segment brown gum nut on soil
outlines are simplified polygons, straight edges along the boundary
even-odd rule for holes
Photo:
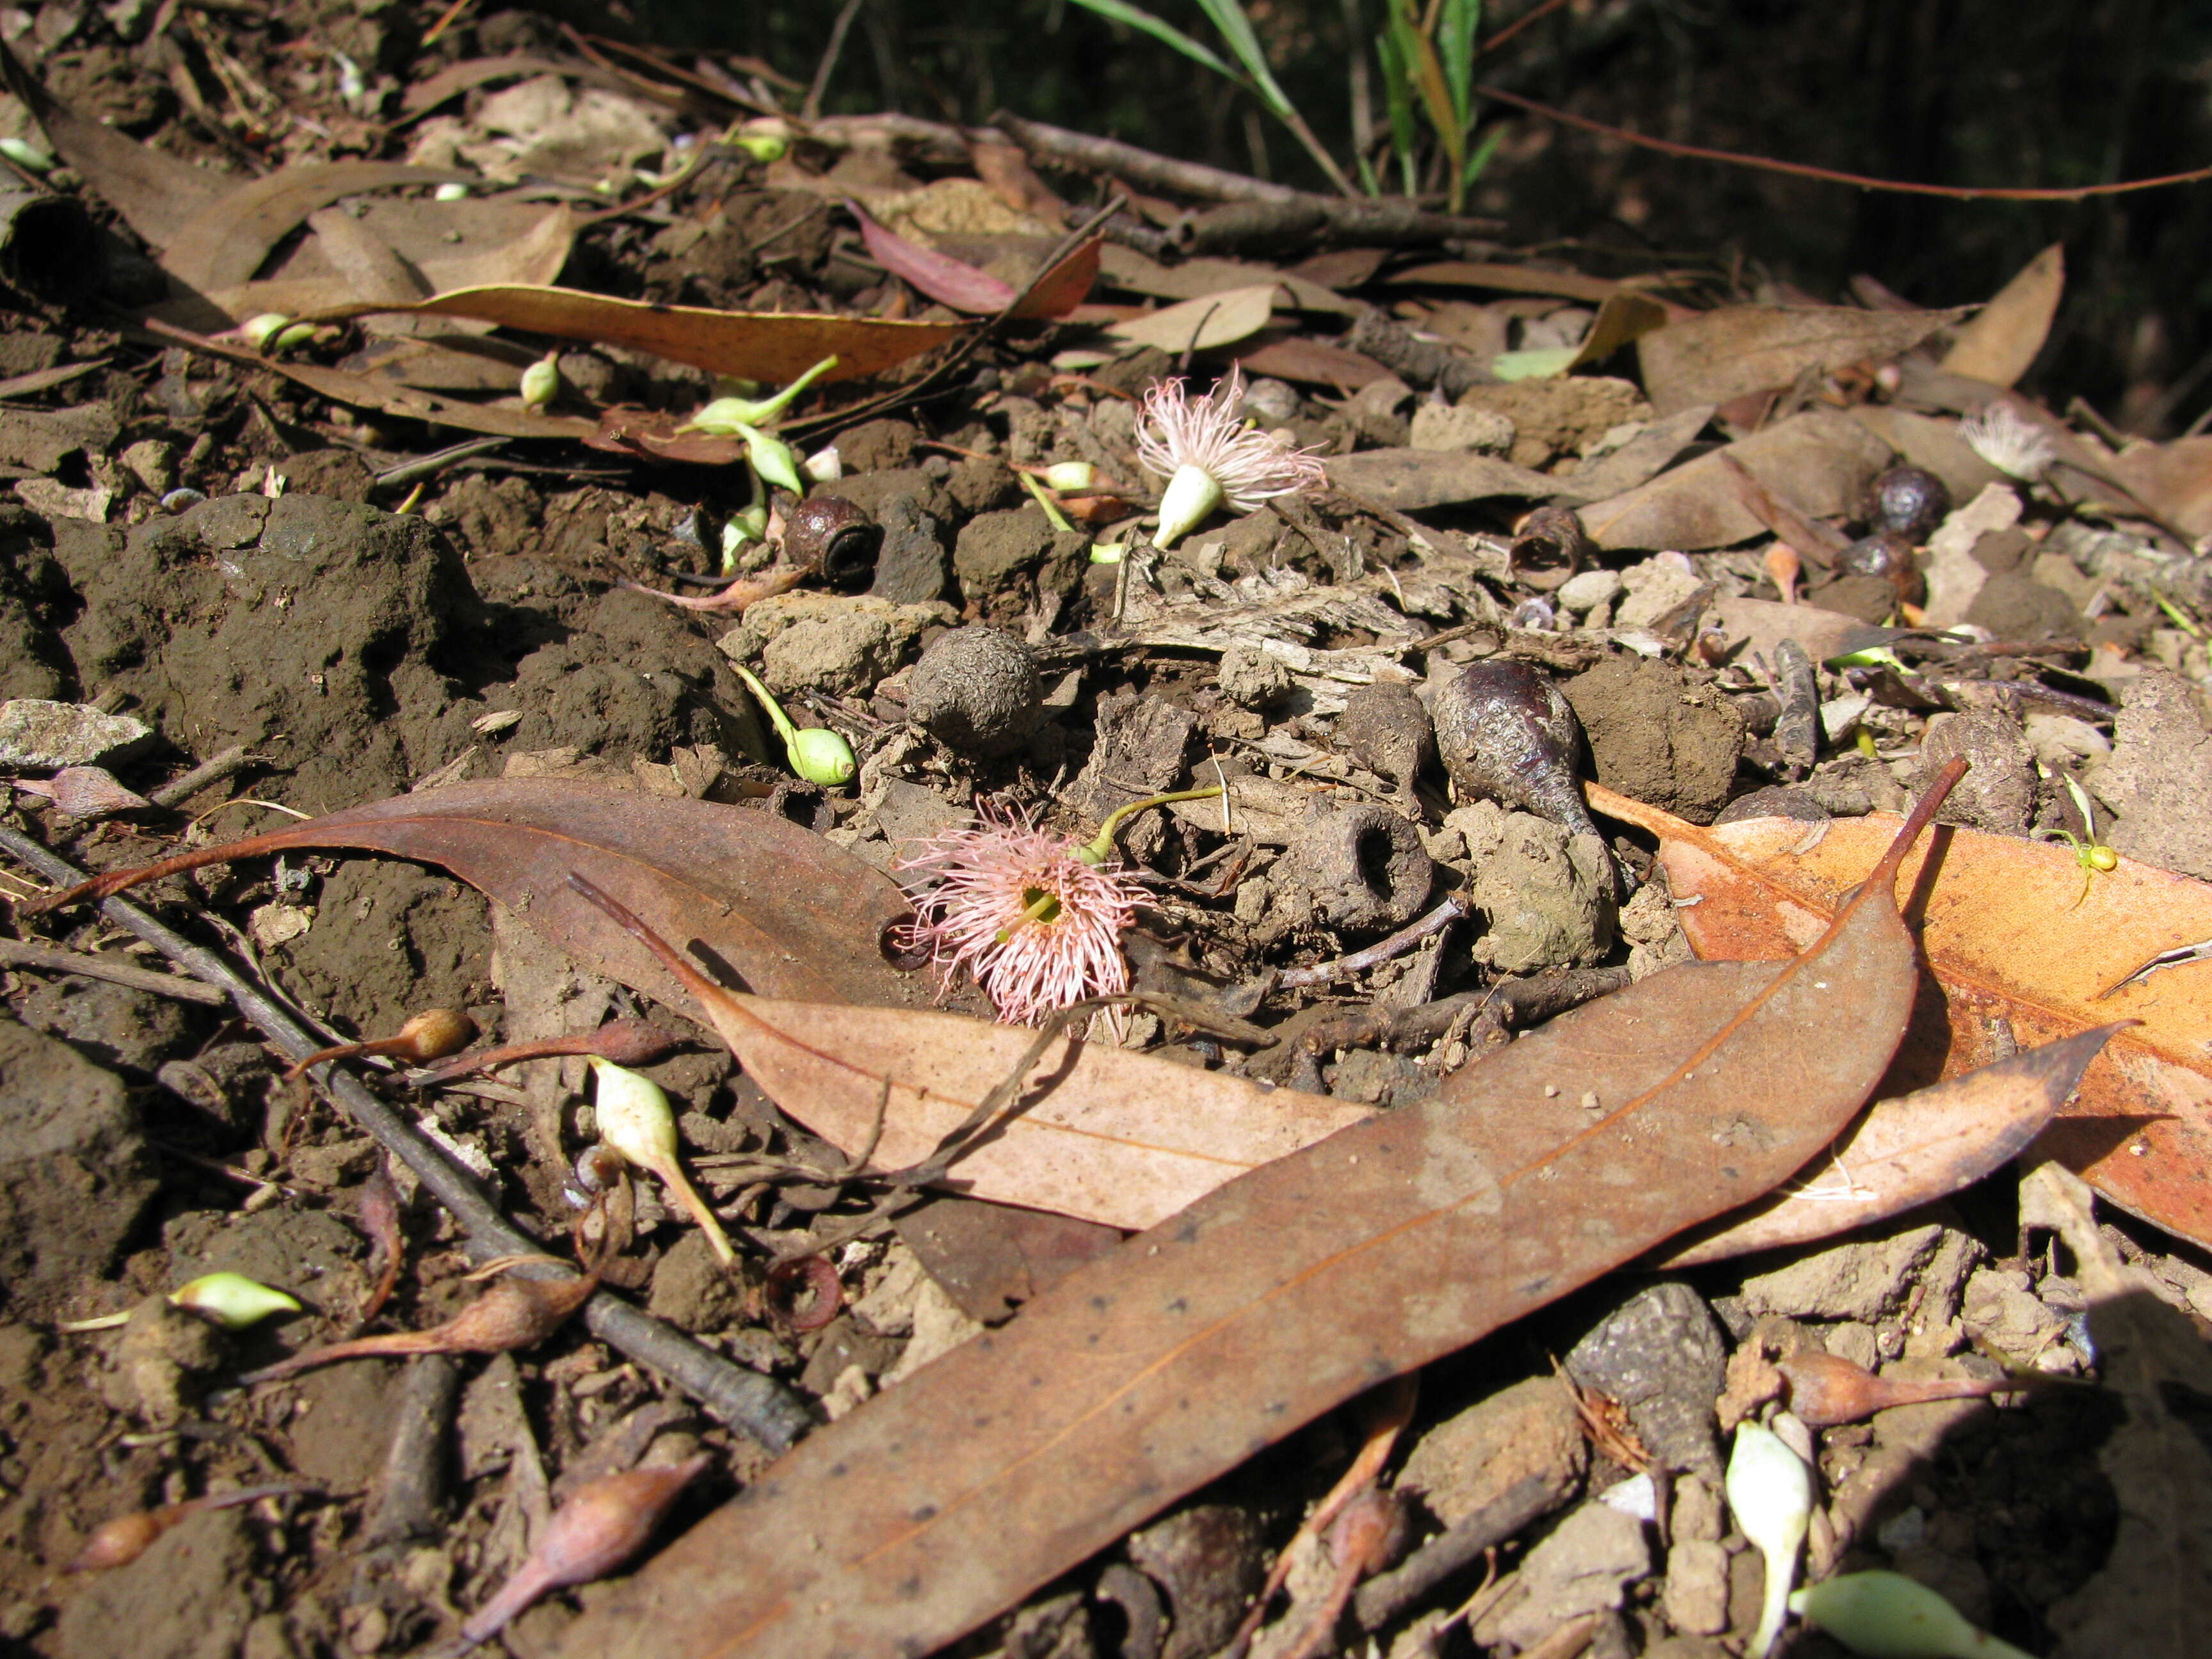
[[[1419,770],[1437,756],[1436,739],[1431,717],[1408,686],[1395,682],[1382,682],[1351,690],[1337,725],[1338,737],[1362,764],[1394,783],[1401,793],[1410,793]]]
[[[1440,687],[1434,699],[1434,724],[1438,752],[1455,781],[1473,796],[1488,798],[1534,812],[1574,834],[1600,834],[1580,792],[1574,769],[1582,741],[1575,713],[1562,693],[1543,672],[1524,663],[1503,659],[1479,661]]]
[[[1547,505],[1534,510],[1522,522],[1508,550],[1509,565],[1516,580],[1528,586],[1547,592],[1559,589],[1589,562],[1595,551],[1578,515],[1571,510]]]
[[[1861,505],[1860,518],[1867,524],[1870,536],[1896,535],[1909,544],[1923,543],[1951,512],[1950,493],[1940,477],[1922,468],[1902,465],[1886,470],[1870,483]]]
[[[1353,933],[1385,931],[1410,923],[1425,905],[1435,882],[1436,866],[1423,848],[1416,828],[1401,814],[1378,805],[1365,803],[1346,808],[1316,808],[1303,824],[1277,870],[1282,882],[1310,890],[1316,913],[1330,926]]]
[[[1838,557],[1840,568],[1853,574],[1880,578],[1892,583],[1900,601],[1917,604],[1925,595],[1925,581],[1915,560],[1911,539],[1899,532],[1876,533],[1849,544]]]
[[[839,496],[825,496],[797,504],[787,514],[784,546],[790,563],[817,573],[832,590],[849,593],[865,590],[872,580],[884,532],[862,507]]]
[[[910,715],[950,747],[968,753],[991,757],[1018,745],[1035,727],[1041,714],[1041,686],[1034,657],[1025,646],[1001,630],[977,623],[940,635],[924,652],[909,678],[907,701]]]

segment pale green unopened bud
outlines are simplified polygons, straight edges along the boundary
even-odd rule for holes
[[[720,538],[724,572],[732,569],[737,555],[746,546],[764,538],[768,514],[765,507],[756,505],[735,513],[725,523]]]
[[[1154,544],[1164,550],[1196,526],[1223,503],[1224,493],[1218,481],[1205,469],[1187,464],[1179,467],[1170,481],[1161,502],[1159,526]]]
[[[42,173],[50,170],[55,166],[55,158],[34,144],[20,137],[0,138],[0,155],[27,171]]]
[[[850,781],[857,770],[857,760],[847,739],[835,730],[819,727],[799,729],[787,747],[793,770],[797,775],[823,787],[838,787]]]
[[[197,1278],[171,1293],[167,1300],[179,1308],[211,1318],[229,1330],[242,1330],[274,1314],[301,1312],[301,1304],[291,1296],[233,1272],[218,1272]]]
[[[838,364],[839,358],[834,355],[818,362],[775,395],[761,400],[728,395],[716,398],[701,409],[682,429],[702,431],[723,436],[747,435],[747,428],[763,426],[781,416],[802,390]]]
[[[1765,1659],[1780,1632],[1814,1504],[1812,1475],[1803,1459],[1770,1429],[1747,1420],[1738,1426],[1725,1480],[1727,1500],[1741,1529],[1760,1550],[1765,1559],[1765,1581],[1760,1620],[1746,1650],[1748,1659]]]
[[[318,325],[303,321],[295,323],[276,333],[270,349],[281,352],[304,343],[313,337],[318,331]]]
[[[844,475],[839,450],[833,444],[806,458],[801,468],[806,477],[813,483],[823,483],[839,481]]]
[[[471,194],[468,185],[455,180],[438,185],[432,194],[436,202],[447,203],[468,199]]]
[[[1088,462],[1077,461],[1054,464],[1045,469],[1045,483],[1055,492],[1086,490],[1093,487],[1097,480],[1097,469]]]
[[[593,1054],[588,1061],[598,1080],[594,1103],[601,1139],[626,1161],[656,1175],[697,1221],[719,1260],[726,1268],[734,1262],[734,1253],[718,1218],[692,1187],[679,1162],[674,1114],[665,1092],[653,1080]]]
[[[257,315],[240,325],[240,333],[255,350],[265,352],[270,350],[276,337],[292,325],[292,319],[282,313],[268,313]]]
[[[786,139],[769,134],[741,135],[732,141],[735,147],[743,150],[754,159],[763,163],[772,163],[783,158],[788,152],[789,146]]]
[[[804,495],[806,487],[798,473],[795,456],[788,446],[778,439],[749,426],[740,426],[738,433],[747,440],[747,459],[755,471],[764,480],[790,491],[794,495]]]
[[[757,675],[740,663],[732,665],[768,717],[786,747],[787,763],[795,775],[824,787],[836,787],[850,781],[856,770],[856,761],[848,743],[840,733],[823,728],[798,729]]]
[[[665,1092],[650,1079],[594,1055],[588,1060],[598,1080],[595,1102],[599,1136],[629,1163],[657,1173],[678,1156],[675,1116]]]
[[[2027,1659],[2021,1650],[1975,1627],[1937,1592],[1896,1572],[1872,1571],[1834,1577],[1804,1589],[1790,1598],[1791,1609],[1853,1651],[1871,1659]]]
[[[548,406],[561,390],[562,381],[556,355],[550,355],[536,362],[523,372],[520,380],[521,397],[526,408],[534,410]]]

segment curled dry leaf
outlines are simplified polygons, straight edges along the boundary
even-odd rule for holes
[[[595,1273],[560,1280],[503,1279],[450,1320],[428,1329],[362,1337],[302,1352],[276,1364],[240,1376],[240,1382],[251,1384],[279,1381],[325,1364],[356,1358],[443,1353],[497,1353],[532,1346],[556,1332],[597,1288],[599,1275]]]
[[[2121,1206],[2201,1244],[2212,1244],[2212,1066],[2203,1036],[2212,1027],[2212,975],[2187,969],[2160,975],[2100,998],[2147,958],[2178,942],[2212,937],[2212,886],[2124,858],[2082,890],[2082,869],[2069,848],[1944,826],[1905,866],[1930,975],[1885,1091],[1906,1092],[1978,1069],[2020,1049],[2065,1039],[2124,1018],[2141,1023],[2112,1034],[2082,1077],[2075,1100],[2036,1142],[2039,1156],[2058,1158]],[[1818,933],[1874,865],[1898,822],[1887,814],[1833,821],[1808,848],[1802,823],[1768,818],[1704,829],[1593,784],[1592,808],[1656,834],[1686,933],[1701,957],[1728,960],[1782,959]]]
[[[956,1638],[1175,1500],[1346,1398],[1434,1359],[1579,1286],[1674,1232],[1771,1188],[1834,1136],[1880,1079],[1907,1023],[1917,976],[1914,947],[1891,892],[1905,847],[1962,768],[1953,767],[1857,896],[1805,953],[1787,963],[1684,963],[1564,1018],[1452,1079],[1437,1097],[1363,1123],[1238,1178],[1046,1291],[1001,1329],[975,1337],[802,1443],[746,1492],[562,1632],[557,1652],[635,1659],[674,1651],[803,1659],[921,1654]],[[1586,1111],[1561,1081],[1594,1087],[1601,1104]]]

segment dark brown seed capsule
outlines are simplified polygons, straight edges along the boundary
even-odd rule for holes
[[[1560,586],[1589,562],[1595,551],[1578,515],[1571,509],[1550,506],[1536,508],[1522,520],[1508,550],[1509,564],[1516,579],[1528,586],[1547,592]]]
[[[1477,662],[1443,685],[1436,695],[1433,711],[1438,751],[1449,774],[1463,790],[1534,812],[1574,834],[1599,835],[1574,774],[1582,738],[1573,710],[1554,684],[1537,669],[1519,661],[1495,659]]]
[[[1914,556],[1913,542],[1900,534],[1875,534],[1849,544],[1838,556],[1839,568],[1850,573],[1879,577],[1890,582],[1896,589],[1900,601],[1917,604],[1925,592],[1924,580]]]
[[[1908,465],[1889,468],[1873,480],[1863,501],[1860,516],[1867,525],[1870,535],[1896,535],[1911,544],[1923,543],[1950,512],[1952,504],[1947,487],[1938,477],[1923,469]]]
[[[848,592],[863,592],[872,581],[884,532],[861,507],[840,497],[826,496],[799,503],[786,512],[785,558],[793,566],[819,574],[826,585],[836,590]]]

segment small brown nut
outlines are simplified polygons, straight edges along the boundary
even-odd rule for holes
[[[1860,515],[1872,535],[1895,535],[1915,545],[1924,541],[1950,513],[1952,503],[1948,489],[1939,477],[1921,468],[1902,465],[1887,469],[1872,481],[1863,501]]]
[[[1869,536],[1850,544],[1838,556],[1838,568],[1853,574],[1881,577],[1893,584],[1901,601],[1917,604],[1925,592],[1924,579],[1914,556],[1912,540],[1899,533],[1882,533]]]
[[[847,593],[865,591],[873,580],[877,558],[883,539],[883,531],[861,507],[840,497],[823,496],[799,503],[787,511],[783,546],[788,562],[819,575],[831,589]]]

